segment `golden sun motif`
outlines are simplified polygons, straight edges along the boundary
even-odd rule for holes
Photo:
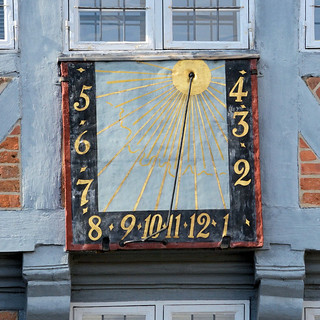
[[[119,71],[119,64],[107,63],[97,63],[96,78],[97,93],[98,145],[98,163],[99,211],[154,210],[168,210],[170,196],[172,192],[173,180],[177,166],[179,146],[182,138],[183,117],[185,110],[189,85],[189,73],[193,72],[195,76],[192,84],[182,148],[174,206],[174,209],[199,209],[211,207],[225,209],[229,207],[229,175],[221,173],[228,172],[228,146],[226,112],[224,66],[223,62],[206,62],[202,60],[183,60],[176,62],[172,61],[144,62],[123,62],[123,69]]]

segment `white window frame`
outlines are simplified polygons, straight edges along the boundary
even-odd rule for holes
[[[146,42],[110,42],[80,41],[79,18],[77,7],[79,0],[65,0],[65,7],[67,12],[66,17],[66,27],[67,31],[66,46],[69,51],[81,51],[90,52],[100,51],[157,50],[213,50],[236,49],[253,49],[254,45],[254,6],[255,0],[240,0],[240,5],[242,8],[240,11],[240,41],[173,41],[172,32],[172,0],[146,0]]]
[[[14,49],[15,47],[15,34],[16,24],[14,20],[14,19],[17,15],[16,11],[17,5],[16,0],[4,0],[4,39],[0,39],[0,50],[4,49],[8,50],[9,49]]]
[[[315,316],[320,316],[320,302],[318,301],[304,301],[303,305],[304,307],[303,313],[302,320],[315,320]]]
[[[315,40],[314,16],[314,5],[315,1],[313,0],[302,0],[301,11],[302,29],[301,27],[302,31],[301,37],[303,41],[303,47],[305,47],[305,49],[315,49],[320,48],[320,40]]]
[[[249,42],[250,20],[249,8],[252,1],[244,0],[240,0],[240,28],[239,32],[240,36],[240,41],[174,41],[172,31],[172,0],[164,0],[164,18],[167,23],[164,23],[164,48],[167,49],[249,49]]]
[[[154,41],[154,27],[153,27],[155,12],[154,0],[146,0],[146,42],[108,42],[80,41],[79,16],[77,7],[79,6],[79,0],[69,0],[69,6],[70,14],[69,12],[70,21],[69,19],[70,37],[70,50],[87,50],[91,51],[112,50],[119,50],[154,49],[155,44]]]
[[[70,316],[69,320],[82,320],[83,314],[102,315],[103,313],[118,314],[124,314],[124,311],[130,313],[146,315],[146,320],[170,320],[172,316],[172,313],[181,312],[188,312],[193,313],[204,312],[217,313],[215,314],[231,313],[235,315],[235,320],[250,320],[250,303],[246,300],[192,300],[190,301],[145,301],[102,303],[71,303]]]

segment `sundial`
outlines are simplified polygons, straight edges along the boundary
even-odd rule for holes
[[[64,101],[64,131],[66,159],[66,167],[68,250],[101,250],[153,248],[176,248],[262,246],[262,222],[261,215],[256,83],[255,60],[170,60],[166,61],[124,61],[80,63],[63,63],[62,70],[67,79],[68,95]]]

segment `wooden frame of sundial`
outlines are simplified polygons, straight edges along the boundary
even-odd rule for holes
[[[260,178],[257,80],[256,59],[251,59],[237,60],[183,60],[145,61],[79,62],[65,62],[61,63],[62,91],[64,158],[64,176],[67,238],[66,245],[68,250],[168,249],[178,248],[259,247],[263,245]],[[183,125],[183,115],[186,110],[190,71],[194,73],[184,130]],[[177,175],[172,212],[168,215],[173,190],[175,173]],[[181,147],[180,161],[178,156],[180,143]]]

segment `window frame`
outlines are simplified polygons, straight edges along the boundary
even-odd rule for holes
[[[250,320],[250,302],[247,300],[192,300],[172,301],[137,301],[123,302],[91,303],[71,303],[70,310],[70,320],[82,320],[81,316],[85,313],[91,312],[93,314],[102,315],[102,312],[109,311],[111,310],[120,314],[125,308],[128,310],[139,310],[140,312],[145,312],[149,315],[153,312],[154,319],[161,320],[168,320],[170,315],[174,312],[180,311],[183,312],[200,312],[198,311],[213,312],[235,312],[235,320]],[[145,319],[149,320],[150,316]]]
[[[14,49],[15,47],[15,22],[14,18],[16,17],[16,9],[17,7],[16,0],[4,0],[4,39],[0,39],[0,50],[7,50]]]
[[[77,6],[79,0],[65,0],[66,20],[66,47],[68,51],[99,52],[103,51],[110,52],[114,51],[145,50],[160,50],[164,51],[169,50],[207,50],[254,49],[254,8],[255,0],[240,0],[240,3],[243,8],[240,12],[240,21],[239,25],[240,29],[240,41],[172,41],[172,31],[168,32],[172,24],[172,19],[167,18],[170,14],[172,0],[146,0],[147,4],[146,17],[146,42],[107,42],[79,41],[80,32],[78,22],[79,17]],[[165,21],[169,20],[170,24]]]
[[[80,36],[79,19],[78,8],[79,0],[69,0],[69,16],[70,38],[70,50],[96,51],[109,50],[121,50],[154,49],[153,23],[155,15],[155,11],[154,0],[146,0],[146,42],[122,42],[92,41],[80,41],[79,36]]]
[[[172,0],[163,0],[164,4],[164,10],[163,19],[167,19],[168,23],[164,23],[163,28],[164,26],[164,49],[227,49],[249,49],[250,18],[249,9],[251,1],[245,0],[239,0],[241,9],[240,8],[239,25],[240,29],[239,31],[240,37],[239,41],[173,41],[172,24]]]
[[[315,316],[320,316],[320,301],[304,301],[303,306],[303,320],[315,320]]]
[[[315,14],[314,9],[315,1],[313,0],[303,0],[304,9],[303,7],[301,11],[305,14],[304,15],[305,43],[305,48],[308,49],[316,49],[320,48],[320,38],[319,40],[315,40],[315,35],[314,18]]]

